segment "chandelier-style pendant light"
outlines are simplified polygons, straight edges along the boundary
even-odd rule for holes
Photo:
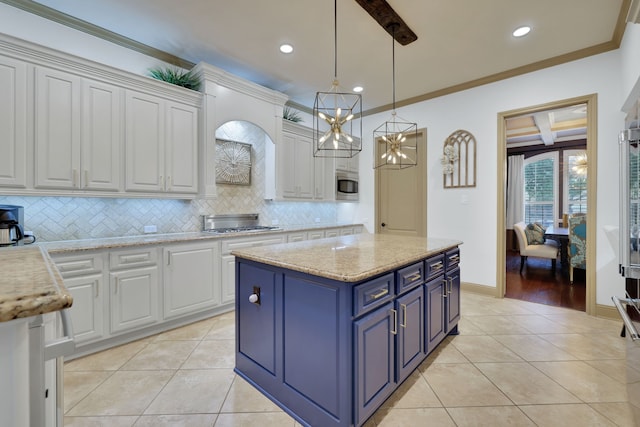
[[[360,94],[341,92],[337,76],[337,0],[334,0],[334,79],[329,92],[317,92],[313,109],[313,131],[314,157],[351,158],[362,150],[361,136],[362,132],[361,116],[362,112],[362,98]]]
[[[373,137],[375,146],[374,153],[374,168],[401,169],[417,165],[417,156],[418,150],[417,143],[418,139],[417,124],[409,122],[396,115],[395,106],[395,29],[398,24],[390,24],[392,28],[392,81],[393,101],[391,118],[373,131]]]

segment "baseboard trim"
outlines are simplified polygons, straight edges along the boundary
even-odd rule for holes
[[[607,318],[605,319],[617,320],[623,322],[615,306],[611,306],[599,304],[596,304],[596,311],[595,313],[596,317]]]
[[[497,289],[494,287],[472,283],[466,282],[461,282],[461,290],[472,293],[479,294],[487,296],[496,297]]]

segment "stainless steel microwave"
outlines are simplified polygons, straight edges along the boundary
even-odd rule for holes
[[[336,175],[336,200],[349,201],[358,201],[359,195],[358,174],[342,172],[338,172]]]

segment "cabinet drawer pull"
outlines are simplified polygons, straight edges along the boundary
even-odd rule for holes
[[[374,299],[378,299],[388,294],[389,292],[389,290],[385,288],[386,289],[384,289],[377,293],[370,296]]]
[[[448,278],[449,284],[448,290],[448,294],[451,294],[452,292],[453,278]]]
[[[439,262],[432,264],[431,267],[432,270],[436,271],[440,270],[444,268],[443,261],[439,261]]]
[[[419,272],[417,272],[407,277],[408,282],[409,281],[413,281],[417,280],[421,278],[421,273]]]
[[[390,310],[393,314],[392,323],[393,321],[393,329],[391,330],[391,334],[396,335],[397,335],[397,311],[394,309],[390,309]]]
[[[444,279],[442,280],[444,285],[443,288],[443,294],[440,295],[444,298],[447,298],[448,294],[448,292],[447,279]]]
[[[400,304],[402,311],[403,314],[402,315],[403,318],[401,323],[400,324],[401,327],[406,328],[407,324],[406,315],[407,317],[407,308],[406,304]]]
[[[460,257],[458,256],[460,255],[456,254],[449,257],[449,259],[450,261],[455,262],[459,262]]]

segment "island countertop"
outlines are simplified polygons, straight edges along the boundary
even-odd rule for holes
[[[0,322],[4,322],[19,318],[23,318],[61,310],[72,306],[73,298],[64,285],[61,277],[53,262],[45,250],[37,246],[28,247],[13,247],[0,249],[0,264],[2,271],[0,278]]]
[[[376,234],[362,234],[322,239],[235,250],[231,254],[238,257],[313,275],[345,282],[358,282],[425,258],[429,256],[455,247],[462,243],[460,240]]]

